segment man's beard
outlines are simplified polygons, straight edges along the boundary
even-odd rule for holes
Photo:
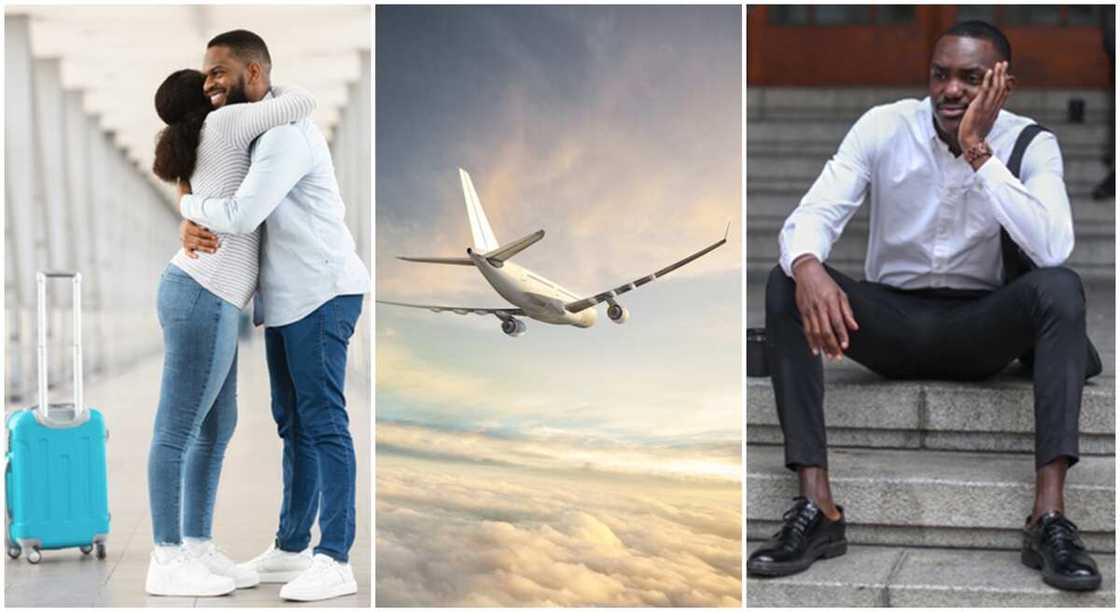
[[[243,76],[236,85],[230,87],[226,93],[226,104],[248,103],[249,101],[245,93],[245,84]]]

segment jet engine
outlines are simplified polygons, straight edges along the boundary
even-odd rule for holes
[[[629,317],[629,313],[627,309],[616,303],[611,303],[607,310],[607,315],[611,321],[617,324],[625,323]]]
[[[511,318],[502,321],[501,326],[502,331],[509,336],[514,337],[518,337],[524,334],[527,328],[524,322],[518,319]]]

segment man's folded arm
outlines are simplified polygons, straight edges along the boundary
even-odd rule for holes
[[[868,189],[876,146],[883,128],[876,109],[872,109],[857,121],[848,133],[834,156],[825,166],[821,174],[796,208],[786,220],[779,234],[780,256],[779,262],[786,275],[793,277],[792,265],[802,255],[812,255],[822,263],[828,258],[831,248],[861,204]]]
[[[196,195],[184,195],[180,201],[180,211],[183,216],[216,232],[239,234],[251,233],[262,223],[310,168],[311,161],[310,150],[302,131],[295,125],[284,125],[269,130],[259,138],[252,156],[250,169],[234,196],[226,198],[208,198]]]
[[[1038,135],[1025,152],[1020,173],[1022,180],[1017,179],[1001,161],[993,157],[983,164],[976,173],[979,184],[991,203],[995,217],[1012,239],[1039,267],[1059,266],[1067,260],[1074,246],[1074,232],[1069,200],[1063,177],[1063,164],[1057,140],[1052,134],[1044,132]]]

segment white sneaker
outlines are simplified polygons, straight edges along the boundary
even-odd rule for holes
[[[145,586],[146,592],[151,595],[162,596],[195,597],[209,597],[225,595],[234,591],[236,587],[234,581],[229,577],[213,574],[205,564],[189,555],[180,547],[168,547],[160,546],[151,555]]]
[[[351,564],[341,564],[327,555],[316,554],[310,567],[296,578],[282,587],[279,592],[282,599],[298,601],[317,601],[354,594],[358,591]]]
[[[258,574],[261,583],[285,583],[295,579],[312,565],[312,558],[311,549],[307,549],[299,553],[288,552],[278,549],[273,543],[265,552],[251,560],[238,565],[238,567]]]
[[[236,588],[241,589],[253,587],[262,582],[256,571],[236,564],[231,560],[210,540],[200,540],[188,538],[184,540],[184,549],[190,556],[204,564],[213,574],[230,578],[234,581]]]

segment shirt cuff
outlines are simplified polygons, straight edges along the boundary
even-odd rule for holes
[[[821,250],[819,246],[799,245],[792,245],[788,250],[784,250],[780,258],[780,265],[788,277],[793,278],[793,263],[800,257],[807,255],[813,255],[818,261],[823,263],[828,254]]]
[[[179,205],[181,216],[190,219],[190,212],[192,209],[193,200],[194,196],[192,194],[188,194],[181,197],[179,201]]]
[[[999,184],[1017,180],[1004,163],[992,155],[975,173],[975,174],[982,183],[988,185]]]

